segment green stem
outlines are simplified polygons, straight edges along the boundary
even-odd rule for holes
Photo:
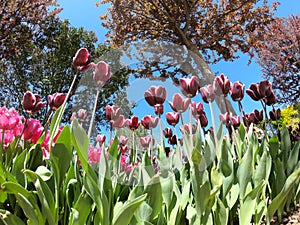
[[[211,116],[213,128],[213,132],[215,145],[216,149],[216,153],[218,161],[220,160],[219,150],[217,137],[216,132],[217,132],[215,122],[213,111],[212,102],[209,102],[209,104]]]

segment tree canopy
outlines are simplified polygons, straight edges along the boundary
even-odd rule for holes
[[[300,16],[293,15],[288,18],[276,18],[267,26],[262,30],[257,30],[256,36],[259,36],[263,38],[263,42],[256,43],[256,50],[259,64],[262,68],[263,76],[267,79],[272,80],[273,88],[278,91],[277,94],[279,103],[287,104],[296,104],[300,98]]]
[[[184,46],[198,57],[196,63],[200,71],[200,76],[206,84],[212,82],[214,78],[214,74],[211,70],[208,64],[217,62],[220,60],[233,60],[238,57],[236,53],[240,51],[244,53],[248,53],[252,58],[253,54],[251,47],[257,36],[252,37],[252,33],[258,29],[264,27],[270,22],[277,5],[277,3],[270,4],[268,0],[235,0],[237,1],[225,0],[216,1],[208,0],[106,0],[101,0],[98,5],[110,3],[110,7],[107,14],[102,15],[100,18],[106,20],[103,24],[108,30],[107,36],[111,43],[118,46],[126,45],[138,40],[143,41],[149,39],[154,41],[162,41],[176,44],[180,46]],[[160,76],[166,76],[162,72]]]

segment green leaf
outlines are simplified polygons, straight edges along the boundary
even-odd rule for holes
[[[289,133],[286,127],[284,126],[281,130],[281,136],[280,149],[282,153],[282,160],[284,169],[288,168],[287,167],[287,162],[289,154],[291,150],[291,142],[290,138]]]
[[[2,221],[4,225],[25,225],[25,223],[17,216],[6,210],[2,209],[0,209],[0,218]]]
[[[287,175],[290,175],[294,170],[298,162],[300,145],[300,139],[293,147],[292,151],[290,153],[288,158],[287,169]]]
[[[52,177],[52,173],[47,167],[43,166],[39,166],[35,172],[38,176],[40,176],[43,181],[47,181]]]
[[[226,209],[222,201],[217,197],[217,201],[216,204],[217,206],[215,212],[215,224],[218,225],[224,225],[228,223],[228,217],[229,211],[227,207]]]
[[[279,148],[279,140],[277,136],[272,136],[274,137],[270,138],[269,143],[270,153],[272,157],[272,159],[275,159],[277,154],[278,154]]]
[[[76,118],[72,121],[71,128],[71,142],[74,146],[77,153],[84,169],[87,171],[88,169],[88,153],[89,139],[86,133],[83,128],[79,125],[77,120]]]
[[[152,210],[151,206],[149,206],[146,202],[142,202],[142,203],[138,209],[137,209],[135,213],[135,217],[139,225],[140,224],[145,224],[146,221],[151,221],[151,215],[153,214],[153,210]]]
[[[268,207],[268,215],[270,220],[274,214],[275,214],[276,210],[283,206],[285,203],[287,199],[287,197],[290,193],[293,188],[294,188],[300,177],[300,168],[299,168],[291,174],[287,179],[280,193],[276,196]]]
[[[173,186],[175,182],[175,177],[171,175],[166,178],[165,179],[161,178],[161,183],[162,193],[163,199],[166,205],[168,212],[172,200],[173,194]]]
[[[267,151],[264,151],[263,155],[262,155],[258,164],[256,168],[255,169],[253,177],[254,181],[254,185],[255,187],[263,180],[267,181],[269,180],[270,170],[271,172],[272,159],[270,155],[269,155]]]
[[[91,213],[93,202],[91,198],[85,193],[81,193],[76,203],[72,209],[70,216],[69,224],[72,225],[78,225],[87,224],[87,219],[90,213]]]
[[[137,209],[147,197],[147,194],[144,194],[131,201],[126,201],[120,208],[116,203],[117,210],[114,211],[113,225],[120,225],[129,224],[134,214]]]

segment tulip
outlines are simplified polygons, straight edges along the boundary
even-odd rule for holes
[[[171,145],[176,145],[177,144],[177,140],[176,135],[174,135],[168,138],[168,143]]]
[[[89,68],[89,65],[91,61],[91,56],[86,48],[82,48],[78,50],[73,58],[73,64],[75,69],[83,72]]]
[[[125,124],[125,120],[123,115],[120,115],[119,117],[114,120],[112,120],[110,121],[112,128],[122,128]]]
[[[166,127],[163,131],[163,135],[164,133],[165,138],[168,138],[172,136],[173,135],[172,130],[172,129],[167,127],[167,129]]]
[[[180,114],[176,112],[169,112],[167,113],[166,114],[166,119],[168,124],[175,127],[176,125],[177,123],[178,125]]]
[[[122,147],[126,146],[127,142],[128,142],[128,138],[122,135],[119,137],[118,144],[118,145]]]
[[[259,91],[259,87],[258,84],[251,84],[249,88],[249,89],[246,90],[246,92],[254,101],[258,101],[262,99],[264,96],[261,95]]]
[[[77,113],[77,116],[80,122],[81,120],[81,122],[85,121],[86,117],[87,119],[87,111],[83,109],[79,109]]]
[[[200,124],[202,128],[205,128],[208,124],[208,120],[206,115],[204,111],[203,113],[199,114],[199,116],[198,120],[200,120]]]
[[[230,81],[226,75],[222,74],[219,76],[215,77],[213,84],[214,93],[217,95],[227,95],[229,93],[230,89]]]
[[[12,130],[16,127],[19,122],[21,117],[18,114],[15,110],[14,108],[9,109],[9,111],[6,107],[2,107],[1,109],[0,107],[0,130]]]
[[[180,129],[181,133],[184,134],[185,134],[186,131],[188,135],[189,133],[190,135],[190,125],[189,124],[185,124],[181,126]],[[197,127],[196,127],[194,123],[192,126],[192,134],[195,134],[196,132]]]
[[[240,101],[242,100],[244,96],[244,92],[245,86],[242,82],[238,81],[234,82],[230,90],[230,94],[233,101]]]
[[[169,102],[171,108],[176,112],[182,113],[186,111],[187,110],[189,106],[191,101],[190,98],[183,99],[183,98],[180,94],[176,93],[173,96],[172,102]]]
[[[121,116],[122,110],[122,109],[117,106],[113,105],[114,106],[109,106],[109,105],[105,107],[106,119],[111,122],[115,120]]]
[[[280,119],[281,115],[281,111],[278,107],[278,109],[274,110],[276,109],[271,110],[269,113],[271,120],[276,121]]]
[[[224,125],[228,126],[230,121],[230,117],[228,112],[224,113],[226,114],[220,114],[219,116],[220,120]]]
[[[167,93],[166,94],[166,89],[162,86],[151,86],[144,94],[145,99],[150,106],[160,105],[164,103],[166,99]]]
[[[131,119],[127,119],[125,122],[125,123],[129,128],[129,129],[133,131],[137,129],[139,127],[140,123],[138,120],[138,117],[137,116],[133,116]]]
[[[36,113],[41,109],[48,103],[44,102],[40,102],[41,98],[38,94],[32,94],[32,92],[28,91],[23,95],[23,100],[22,104],[24,109],[27,113],[31,113],[32,114]]]
[[[160,118],[155,118],[155,117],[151,115],[147,115],[146,117],[145,115],[141,122],[144,127],[149,130],[150,130],[156,127],[158,123],[159,119]]]
[[[91,164],[95,165],[100,162],[100,159],[102,151],[101,147],[97,147],[95,148],[91,146],[89,146],[88,149],[88,162]]]
[[[201,87],[200,90],[201,95],[204,102],[207,103],[214,101],[215,97],[215,95],[214,90],[212,85],[208,85],[205,87]]]
[[[52,95],[48,95],[48,102],[51,110],[57,110],[64,102],[66,98],[66,95],[62,93],[56,93]]]
[[[104,143],[106,139],[106,135],[104,135],[98,134],[96,138],[96,140],[99,144],[100,146]]]
[[[93,73],[93,79],[97,86],[102,87],[108,82],[112,75],[110,68],[110,66],[106,63],[102,61],[99,61],[95,66],[95,71]]]
[[[269,80],[265,80],[260,82],[259,81],[258,86],[259,92],[261,96],[266,97],[270,96],[273,92],[272,90],[272,86],[271,82],[267,81]]]
[[[140,142],[143,148],[148,148],[150,146],[151,142],[151,139],[152,141],[153,139],[152,144],[154,144],[154,139],[151,138],[153,137],[141,137],[140,140]]]
[[[239,127],[240,125],[240,117],[236,115],[235,115],[231,117],[230,118],[230,122],[231,124],[235,129]]]
[[[163,114],[164,112],[164,106],[162,104],[158,104],[154,106],[154,110],[155,114],[159,116]]]
[[[197,93],[199,86],[198,81],[198,77],[194,76],[191,78],[180,78],[179,83],[180,81],[180,88],[183,95],[189,98],[193,98]]]
[[[277,100],[275,95],[273,91],[272,90],[271,94],[263,99],[266,104],[266,105],[271,106],[275,104]]]
[[[43,130],[42,126],[39,120],[29,118],[28,120],[27,118],[24,128],[23,136],[24,140],[31,140],[33,138],[34,141],[31,142],[35,143],[38,140]]]
[[[193,117],[197,120],[199,119],[200,115],[204,113],[204,108],[202,103],[201,102],[197,103],[196,102],[192,102],[192,109],[191,107]]]

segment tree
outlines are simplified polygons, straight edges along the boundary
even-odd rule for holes
[[[55,0],[34,0],[36,1],[28,0],[7,0],[0,2],[0,64],[5,65],[10,65],[8,60],[19,56],[22,50],[26,45],[30,44],[32,38],[35,34],[38,28],[48,16],[57,14],[61,9],[56,8],[58,5]],[[53,10],[49,10],[49,6],[53,8]],[[0,67],[2,71],[5,67]]]
[[[251,47],[254,40],[251,35],[257,29],[264,26],[270,22],[273,12],[277,5],[275,2],[270,7],[267,0],[238,0],[236,1],[226,0],[217,1],[207,0],[114,0],[101,0],[98,5],[107,3],[111,4],[107,14],[100,17],[107,20],[102,24],[109,30],[107,36],[112,43],[119,46],[130,44],[134,41],[139,40],[144,41],[148,39],[156,41],[164,41],[185,47],[197,56],[196,64],[202,75],[202,84],[213,83],[214,75],[208,64],[217,62],[222,59],[228,61],[233,60],[238,57],[235,53],[239,51],[252,55]],[[165,73],[161,72],[161,76],[166,77]]]
[[[267,79],[272,80],[273,86],[274,89],[278,90],[277,96],[278,98],[278,102],[286,105],[299,103],[300,95],[300,21],[300,17],[293,15],[288,18],[276,18],[266,27],[262,30],[256,32],[256,36],[262,37],[263,41],[255,44],[257,55],[257,61],[262,68],[263,76]]]
[[[6,60],[9,65],[6,70],[1,70],[0,81],[2,85],[0,88],[0,100],[8,107],[14,107],[20,111],[22,110],[22,98],[24,93],[28,90],[41,95],[44,99],[42,100],[47,100],[47,96],[56,92],[67,93],[74,76],[75,71],[72,65],[72,58],[78,49],[82,47],[87,48],[92,56],[92,60],[96,63],[102,59],[112,66],[112,70],[115,74],[110,81],[101,91],[101,99],[98,100],[97,114],[98,128],[105,123],[103,108],[108,104],[112,104],[118,93],[128,83],[128,71],[121,66],[119,58],[120,54],[110,47],[103,44],[96,45],[97,39],[94,32],[84,30],[83,28],[72,28],[67,20],[62,21],[57,17],[51,16],[45,19],[26,46],[22,46],[17,56]],[[67,112],[64,117],[65,123],[69,120],[72,113],[77,107],[86,108],[90,114],[89,107],[94,105],[94,96],[89,92],[94,90],[92,75],[90,72],[86,74],[79,74],[67,108]],[[46,111],[42,111],[41,113],[36,115],[41,120],[41,116],[45,116]],[[83,78],[89,81],[89,83],[83,83]],[[130,112],[130,106],[128,106],[128,112]]]

